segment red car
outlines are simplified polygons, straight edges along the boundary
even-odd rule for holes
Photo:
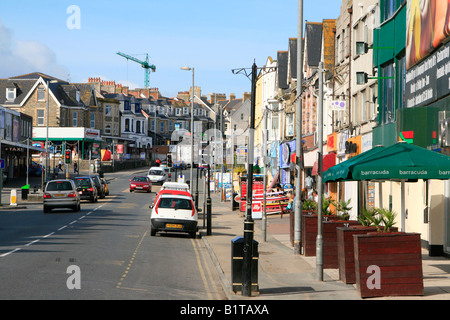
[[[129,180],[130,182],[130,192],[137,190],[145,191],[149,193],[151,192],[151,183],[150,179],[146,176],[135,176],[134,178]]]

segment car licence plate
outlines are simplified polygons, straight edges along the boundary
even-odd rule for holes
[[[166,227],[169,228],[174,228],[181,229],[182,227],[182,225],[180,224],[171,224],[170,223],[166,224]]]
[[[54,194],[55,197],[61,197],[65,196],[65,194]]]

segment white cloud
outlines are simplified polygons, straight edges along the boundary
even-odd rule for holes
[[[69,72],[67,68],[57,63],[57,58],[54,52],[44,44],[36,41],[25,41],[14,39],[12,30],[9,29],[3,26],[0,19],[0,77],[5,78],[33,72],[40,72],[65,80],[69,77]]]

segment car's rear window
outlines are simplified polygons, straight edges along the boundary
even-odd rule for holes
[[[66,181],[56,181],[52,182],[49,182],[46,189],[48,191],[63,191],[74,190],[72,189],[72,185],[70,182]]]
[[[76,178],[75,183],[78,187],[91,187],[91,185],[90,180],[86,179],[77,179]]]
[[[158,206],[160,208],[168,208],[179,209],[192,210],[192,204],[190,200],[189,199],[171,198],[161,198],[161,199]]]

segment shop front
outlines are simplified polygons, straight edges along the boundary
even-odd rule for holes
[[[0,142],[0,158],[4,160],[4,167],[3,171],[6,175],[8,180],[13,179],[18,177],[22,177],[26,176],[27,172],[27,167],[29,167],[31,163],[32,155],[40,152],[44,152],[44,149],[36,146],[30,145],[25,144],[1,139]],[[35,174],[35,171],[31,171],[32,174]]]
[[[45,146],[46,139],[49,143],[49,149],[52,148],[56,151],[63,153],[66,149],[70,149],[72,152],[72,159],[83,160],[100,158],[101,156],[100,148],[103,141],[100,136],[100,130],[96,129],[80,127],[48,127],[48,138],[47,135],[47,127],[33,127],[33,141],[39,142]]]

